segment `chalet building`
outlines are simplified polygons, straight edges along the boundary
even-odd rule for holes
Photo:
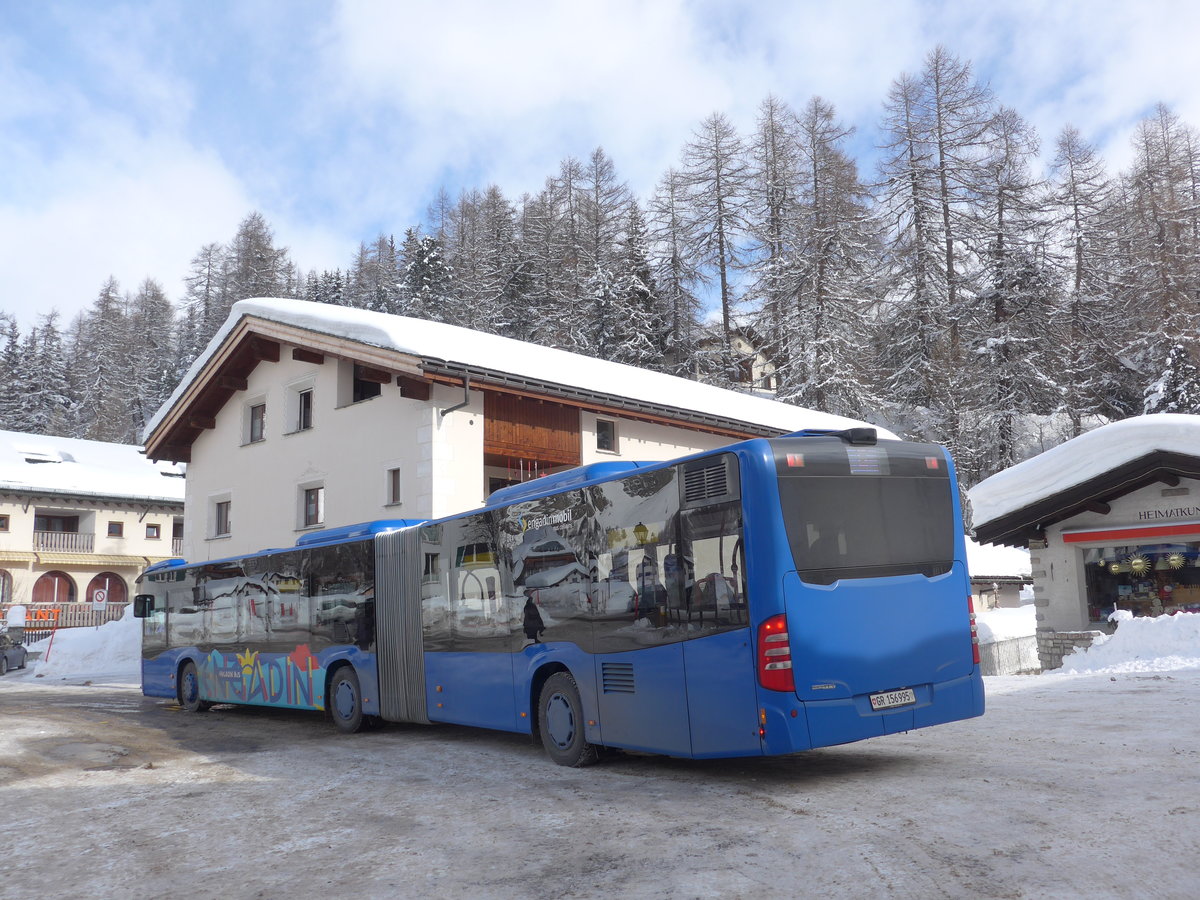
[[[10,604],[75,604],[104,600],[115,605],[127,601],[135,577],[150,563],[179,555],[182,547],[184,486],[183,467],[148,461],[135,446],[0,431],[0,609]]]
[[[497,488],[598,460],[663,460],[756,436],[774,436],[805,428],[843,429],[863,423],[673,377],[444,324],[295,300],[257,299],[236,303],[229,318],[146,430],[146,453],[151,459],[188,462],[184,556],[195,562],[293,543],[304,531],[376,519],[438,517],[477,507]]]
[[[1065,653],[1113,630],[1115,611],[1148,616],[1200,611],[1200,416],[1163,414],[1137,417],[1103,426],[985,480],[970,491],[978,542],[1029,548],[1035,598],[1039,655],[1045,668],[1058,668]]]

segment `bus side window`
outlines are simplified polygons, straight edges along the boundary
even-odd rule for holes
[[[698,613],[701,622],[719,627],[741,625],[747,623],[746,606],[745,569],[741,535],[740,504],[732,502],[684,512],[689,560],[694,566],[694,582],[689,595],[689,611]]]

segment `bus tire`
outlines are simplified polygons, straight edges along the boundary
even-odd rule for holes
[[[361,695],[359,680],[353,667],[347,665],[337,670],[330,682],[328,708],[335,725],[342,733],[356,733],[364,727],[365,717],[362,710]]]
[[[584,731],[585,723],[581,699],[575,679],[569,672],[559,671],[550,676],[544,684],[539,697],[538,714],[539,730],[543,746],[550,757],[556,764],[571,767],[579,767],[594,764],[598,758],[598,747],[586,741]]]
[[[179,684],[179,703],[184,710],[190,712],[204,712],[211,708],[213,703],[200,699],[200,682],[194,661],[187,661],[180,671]]]

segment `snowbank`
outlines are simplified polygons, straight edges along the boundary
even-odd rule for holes
[[[1200,668],[1200,614],[1182,613],[1175,615],[1152,617],[1121,617],[1114,635],[1098,637],[1090,648],[1075,651],[1064,658],[1062,667],[1053,674],[1158,672],[1181,669]]]
[[[1032,604],[1016,608],[999,608],[976,613],[976,629],[981,644],[994,643],[1017,638],[1034,636],[1036,632],[1036,609]]]
[[[133,603],[127,605],[121,619],[100,626],[59,629],[53,636],[29,645],[30,653],[40,653],[34,672],[36,677],[63,679],[80,677],[126,679],[139,683],[141,678],[141,620],[132,617]]]

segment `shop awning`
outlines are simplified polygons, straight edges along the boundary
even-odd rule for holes
[[[1200,521],[1192,521],[1158,525],[1139,526],[1097,530],[1063,531],[1062,536],[1064,543],[1110,542],[1117,543],[1145,543],[1157,538],[1195,536],[1200,540]]]
[[[139,556],[121,555],[55,553],[39,553],[36,558],[39,564],[44,565],[102,567],[130,567],[141,568],[145,566],[145,557]]]
[[[26,551],[4,550],[0,550],[0,563],[27,563],[35,561],[35,557],[34,553]]]

